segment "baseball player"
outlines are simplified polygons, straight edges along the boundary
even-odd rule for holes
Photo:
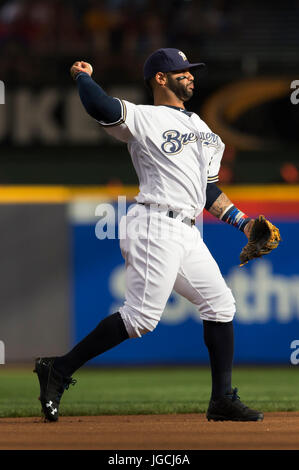
[[[249,408],[243,404],[231,382],[234,344],[233,319],[235,312],[235,302],[231,291],[226,284],[217,265],[195,225],[195,219],[206,209],[217,218],[235,227],[249,237],[255,221],[239,210],[217,186],[219,168],[224,149],[224,145],[220,137],[213,132],[198,115],[185,109],[185,102],[192,97],[195,87],[193,70],[203,67],[203,63],[190,63],[183,51],[171,48],[158,50],[149,56],[144,65],[144,80],[153,93],[154,105],[138,105],[108,95],[91,77],[93,71],[91,65],[83,61],[74,62],[70,72],[76,82],[82,103],[87,112],[111,135],[127,144],[139,181],[139,195],[123,221],[135,235],[120,240],[120,247],[126,263],[126,291],[125,302],[119,311],[103,319],[95,329],[69,352],[62,357],[38,358],[34,365],[40,384],[40,400],[45,418],[50,421],[58,421],[60,400],[63,393],[74,381],[72,374],[88,361],[130,338],[136,338],[154,330],[160,319],[168,299],[173,289],[198,307],[203,324],[204,340],[209,352],[212,381],[211,396],[206,416],[208,420],[261,421],[264,413]],[[157,236],[162,231],[170,236]]]

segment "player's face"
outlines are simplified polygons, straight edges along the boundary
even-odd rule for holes
[[[168,80],[167,85],[169,88],[180,100],[185,101],[189,100],[193,96],[194,86],[194,79],[193,75],[189,71],[189,69],[185,69],[179,71],[167,73],[167,78]]]

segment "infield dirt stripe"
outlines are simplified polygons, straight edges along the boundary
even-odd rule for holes
[[[136,450],[173,450],[250,449],[280,449],[299,449],[299,412],[265,413],[264,422],[250,423],[220,422],[208,422],[203,414],[171,415],[104,416],[72,417],[61,417],[59,423],[45,423],[39,418],[0,418],[0,449],[46,449],[80,449],[89,450],[93,449]]]

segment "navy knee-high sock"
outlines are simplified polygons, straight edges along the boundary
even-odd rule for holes
[[[129,336],[119,312],[118,312],[103,319],[94,330],[90,333],[69,352],[63,356],[55,358],[53,365],[55,370],[59,372],[64,376],[70,376],[86,362],[112,348],[129,338]]]
[[[230,392],[231,390],[232,367],[233,363],[234,347],[234,337],[233,322],[216,322],[203,320],[204,340],[209,352],[212,380],[212,388],[211,399],[215,400]]]

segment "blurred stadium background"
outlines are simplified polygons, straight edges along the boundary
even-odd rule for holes
[[[262,212],[281,229],[283,244],[274,254],[242,268],[238,268],[238,254],[246,239],[235,230],[205,215],[204,238],[232,289],[237,301],[235,362],[239,364],[271,364],[290,365],[291,343],[299,338],[299,278],[298,274],[299,198],[299,107],[291,97],[293,80],[299,80],[299,2],[287,0],[282,3],[266,1],[188,0],[91,0],[12,0],[0,2],[0,34],[1,54],[0,79],[5,83],[5,104],[0,104],[0,254],[0,339],[5,343],[6,363],[31,361],[38,355],[62,354],[87,333],[105,316],[117,309],[124,297],[124,267],[117,239],[97,240],[95,208],[100,202],[111,202],[116,205],[118,196],[126,196],[129,205],[137,192],[137,179],[125,146],[113,140],[84,112],[69,73],[70,66],[76,60],[86,60],[94,65],[94,78],[110,93],[137,103],[151,103],[142,81],[142,63],[152,51],[160,47],[175,47],[183,50],[191,61],[199,59],[207,64],[207,70],[196,78],[199,91],[188,104],[188,108],[198,113],[223,140],[226,145],[220,177],[221,186],[238,206],[252,217]],[[154,332],[140,340],[133,340],[96,359],[94,364],[208,364],[207,352],[203,343],[200,318],[192,306],[174,294],[170,299],[160,324]]]

